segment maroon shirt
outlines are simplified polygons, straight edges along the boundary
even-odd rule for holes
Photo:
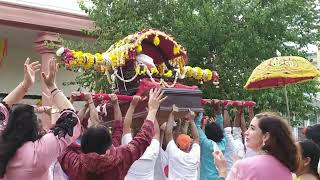
[[[113,123],[112,141],[113,146],[117,147],[121,145],[121,139],[123,132],[123,121],[121,120],[115,120]]]
[[[90,179],[99,180],[123,180],[128,171],[130,167],[136,160],[140,158],[146,149],[150,145],[154,132],[154,126],[153,121],[145,120],[143,125],[138,133],[129,144],[116,147],[117,146],[117,142],[113,140],[114,146],[107,150],[105,154],[101,155],[95,153],[91,153],[85,154],[81,152],[80,146],[75,143],[69,146],[66,150],[58,159],[64,172],[69,176],[69,180],[92,180]],[[113,132],[116,133],[116,127]],[[121,135],[118,141],[120,142]]]

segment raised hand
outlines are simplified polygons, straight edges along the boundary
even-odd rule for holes
[[[175,112],[179,112],[179,111],[178,107],[174,104],[172,106],[172,112],[175,113]]]
[[[164,131],[166,128],[167,122],[165,122],[160,126],[160,130]]]
[[[195,116],[195,112],[191,111],[191,109],[189,109],[189,111],[187,115],[185,116],[185,120],[189,122],[194,120],[196,115]]]
[[[214,160],[214,164],[218,170],[219,172],[220,177],[225,177],[226,175],[226,161],[224,157],[224,156],[221,151],[216,151],[212,153]]]
[[[88,102],[90,100],[92,100],[92,96],[91,93],[84,93],[84,100]]]
[[[135,95],[134,95],[132,100],[131,103],[133,106],[136,106],[139,102],[141,100],[141,96]]]
[[[166,98],[167,97],[163,97],[163,91],[160,89],[151,89],[149,93],[149,97],[148,106],[149,111],[157,111],[162,101],[163,102]]]
[[[24,77],[23,84],[25,88],[29,88],[34,84],[35,80],[35,73],[39,71],[41,67],[41,63],[40,65],[39,61],[34,62],[30,63],[30,58],[27,58],[24,64]]]
[[[42,71],[42,76],[45,84],[46,84],[49,89],[53,89],[56,88],[56,75],[58,67],[58,64],[56,64],[56,60],[57,59],[53,58],[51,60],[50,58],[49,70],[49,74],[47,75],[43,72]]]
[[[116,94],[111,94],[109,95],[111,104],[114,105],[118,103],[118,98]]]

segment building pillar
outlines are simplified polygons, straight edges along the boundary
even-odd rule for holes
[[[39,32],[34,42],[36,51],[40,54],[41,60],[41,72],[49,73],[49,65],[50,59],[56,57],[56,49],[58,48],[52,48],[48,47],[48,43],[60,46],[62,42],[59,42],[58,34],[57,33],[49,32]],[[43,81],[43,79],[41,76],[41,84],[42,102],[42,106],[53,106],[51,98],[50,100],[51,95],[49,89],[48,89]],[[51,125],[52,125],[51,120],[51,116],[47,115],[46,113],[42,113],[41,118],[43,125],[43,126],[46,130],[50,129]]]

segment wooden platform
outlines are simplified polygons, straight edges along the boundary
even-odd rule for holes
[[[182,118],[188,113],[189,109],[195,112],[202,112],[204,111],[201,104],[202,94],[201,90],[194,90],[174,88],[163,88],[164,95],[168,97],[165,101],[161,103],[157,116],[159,124],[166,122],[174,104],[179,108],[179,112],[176,118]],[[135,110],[133,118],[132,127],[133,128],[141,126],[147,114],[147,110],[146,110],[148,102],[146,101],[139,103]],[[103,120],[107,121],[115,119],[114,118],[112,105],[108,105],[107,109],[108,113],[107,117]],[[120,106],[122,113],[123,117],[124,117],[128,108],[130,104],[129,102],[120,102]]]

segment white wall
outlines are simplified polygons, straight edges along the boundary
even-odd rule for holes
[[[9,42],[8,55],[4,60],[0,68],[0,93],[7,93],[13,90],[23,79],[23,65],[26,58],[30,57],[32,61],[39,60],[41,61],[40,57],[37,53],[33,48],[33,42],[30,42],[30,48],[25,47],[21,48],[21,47],[14,46],[14,47],[10,46],[10,39],[7,41]],[[63,82],[74,79],[76,74],[72,72],[64,70],[65,69],[60,69],[57,76],[57,82],[58,86],[65,92],[65,94],[69,96],[71,92],[77,90],[77,86],[67,86],[69,87],[61,86]],[[33,88],[29,91],[28,95],[41,95],[40,80],[40,73],[38,73],[36,77],[36,82]]]

